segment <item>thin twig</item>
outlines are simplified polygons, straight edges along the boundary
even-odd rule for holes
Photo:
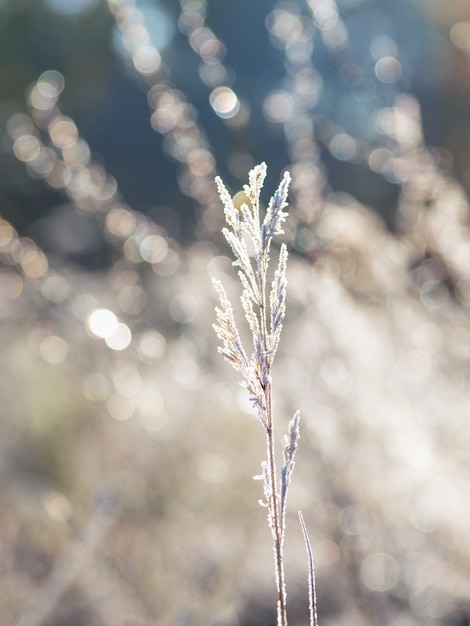
[[[287,615],[286,592],[283,558],[283,530],[281,526],[281,520],[279,502],[279,496],[276,483],[277,477],[275,458],[273,432],[271,428],[268,431],[268,454],[270,470],[272,497],[271,503],[272,527],[274,539],[274,547],[276,563],[276,581],[278,589],[278,626],[287,626]]]
[[[302,513],[298,511],[299,518],[305,542],[308,558],[308,580],[309,602],[310,626],[318,626],[317,609],[317,603],[315,577],[313,555],[308,534]]]

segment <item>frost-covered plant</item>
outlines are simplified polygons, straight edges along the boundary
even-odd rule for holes
[[[300,413],[296,411],[288,427],[288,433],[282,440],[283,464],[279,478],[277,473],[275,455],[272,367],[279,343],[286,306],[286,273],[288,254],[285,244],[280,245],[277,268],[269,285],[268,273],[272,238],[283,233],[282,225],[288,215],[285,211],[290,175],[286,172],[277,190],[272,197],[263,218],[260,214],[260,194],[266,175],[266,163],[253,167],[249,174],[249,184],[243,187],[248,202],[237,208],[221,179],[216,179],[219,194],[223,203],[227,225],[222,231],[235,256],[234,265],[239,268],[238,274],[243,288],[241,302],[253,339],[253,350],[250,357],[243,345],[235,319],[232,305],[221,282],[213,280],[220,299],[220,307],[216,308],[217,321],[214,328],[223,345],[218,351],[243,377],[242,385],[247,389],[260,421],[266,431],[267,443],[267,458],[262,464],[262,474],[258,478],[264,481],[264,499],[259,502],[267,508],[268,522],[272,533],[278,594],[277,618],[278,626],[287,626],[286,591],[283,558],[287,493],[295,463],[295,457],[299,436]],[[309,556],[310,623],[316,625],[315,591],[310,547],[302,517],[299,513]]]

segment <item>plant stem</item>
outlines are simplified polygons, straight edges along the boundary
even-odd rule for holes
[[[260,272],[261,280],[261,294],[260,315],[261,329],[266,356],[267,376],[268,381],[265,387],[265,393],[267,417],[267,452],[269,471],[271,496],[270,503],[270,512],[274,544],[276,580],[278,591],[278,611],[277,620],[278,626],[287,626],[286,585],[285,587],[283,556],[283,531],[279,503],[279,494],[277,484],[277,473],[275,457],[274,432],[274,421],[272,403],[271,364],[271,358],[269,354],[268,330],[266,316],[266,267]]]
[[[308,577],[309,599],[310,626],[318,626],[317,609],[317,603],[316,590],[314,566],[313,556],[310,542],[306,526],[301,511],[298,512],[298,513],[301,526],[306,546],[308,561]]]
[[[274,436],[272,424],[272,415],[271,402],[269,402],[270,420],[270,426],[267,430],[267,448],[272,497],[271,498],[271,517],[273,529],[275,558],[275,564],[278,592],[279,597],[278,604],[278,626],[287,626],[286,595],[286,590],[284,576],[283,551],[283,532],[281,526],[281,521],[279,511],[279,497],[277,487],[277,477],[274,446]],[[269,396],[272,392],[269,388]]]

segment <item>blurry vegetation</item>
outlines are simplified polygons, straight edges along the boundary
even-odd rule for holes
[[[466,0],[437,3],[407,0],[218,1],[214,0],[0,0],[0,485],[0,623],[14,626],[247,625],[275,623],[272,554],[256,481],[264,444],[249,404],[215,350],[212,277],[222,278],[234,303],[239,292],[220,232],[224,214],[213,181],[219,173],[236,194],[254,163],[267,161],[271,189],[284,168],[292,173],[290,216],[284,240],[291,252],[288,274],[288,315],[275,369],[278,382],[275,411],[287,421],[298,406],[304,419],[289,507],[286,561],[291,626],[306,624],[306,558],[295,512],[301,507],[311,534],[317,569],[320,623],[325,626],[373,624],[463,626],[470,621],[469,457],[470,293],[469,155],[470,16]]]

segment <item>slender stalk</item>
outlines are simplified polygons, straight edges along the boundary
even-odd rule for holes
[[[317,603],[315,579],[313,555],[308,534],[302,513],[298,510],[298,514],[307,550],[308,562],[308,580],[309,602],[310,626],[318,626],[317,609]]]
[[[287,626],[286,588],[285,583],[283,559],[283,535],[279,510],[279,497],[277,489],[277,477],[274,446],[274,435],[273,428],[267,429],[267,450],[270,473],[272,496],[272,509],[271,511],[274,539],[276,581],[278,589],[278,626]]]
[[[267,384],[265,389],[267,420],[266,432],[267,436],[267,457],[269,469],[271,498],[269,502],[271,520],[274,543],[276,581],[278,592],[278,613],[277,618],[278,626],[287,626],[287,614],[286,591],[283,560],[283,530],[279,502],[279,494],[277,484],[277,472],[275,454],[274,419],[272,401],[271,366],[271,361],[269,353],[270,347],[268,340],[268,335],[266,315],[266,268],[261,272],[260,289],[261,294],[260,315],[261,330],[266,358],[266,364],[268,369]]]

